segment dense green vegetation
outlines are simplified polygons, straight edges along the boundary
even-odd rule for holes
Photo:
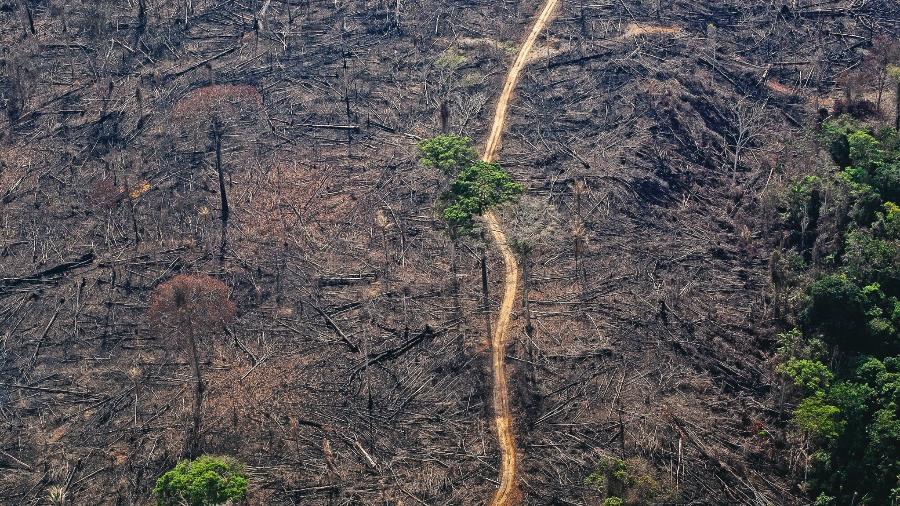
[[[782,203],[782,220],[788,231],[787,250],[773,259],[773,280],[777,291],[788,291],[797,328],[780,336],[779,371],[790,379],[799,400],[793,413],[793,423],[814,450],[806,484],[817,505],[872,505],[897,504],[900,499],[900,310],[900,162],[900,140],[895,129],[873,131],[843,118],[823,124],[821,137],[838,169],[804,177],[788,185]]]
[[[471,231],[474,218],[492,207],[511,200],[523,192],[523,186],[513,181],[510,175],[498,163],[479,160],[471,139],[447,133],[424,141],[419,144],[420,161],[424,166],[438,169],[450,180],[448,188],[441,197],[441,213],[453,236]]]
[[[154,493],[160,506],[178,505],[207,506],[223,504],[231,500],[237,500],[246,498],[248,481],[241,465],[232,459],[212,456],[201,456],[194,460],[183,460],[157,480]]]

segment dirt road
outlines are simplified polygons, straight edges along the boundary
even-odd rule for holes
[[[510,318],[519,281],[519,267],[496,216],[490,211],[483,215],[487,226],[503,257],[505,268],[504,293],[492,341],[493,401],[497,436],[501,451],[501,463],[498,488],[491,503],[495,506],[505,506],[520,502],[520,495],[517,485],[517,455],[513,427],[513,419],[510,412],[507,378],[505,371],[505,346],[510,324]],[[499,149],[505,124],[509,101],[518,82],[520,72],[528,63],[528,55],[542,30],[552,17],[559,0],[547,0],[527,37],[521,46],[515,61],[509,71],[498,101],[491,130],[481,159],[491,162]]]

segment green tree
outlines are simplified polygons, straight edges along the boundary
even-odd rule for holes
[[[807,291],[808,303],[801,316],[801,320],[805,328],[822,332],[827,341],[852,349],[859,349],[861,334],[866,322],[866,300],[859,286],[843,274],[825,276],[812,284]]]
[[[182,460],[171,470],[162,475],[157,481],[153,491],[159,506],[210,506],[223,504],[231,500],[240,500],[246,498],[248,481],[242,465],[231,458],[204,455],[194,460]]]
[[[856,130],[847,136],[849,151],[849,156],[853,165],[862,169],[871,174],[884,163],[885,154],[881,147],[880,142],[869,132],[862,130]]]
[[[471,231],[474,217],[479,216],[492,207],[512,200],[523,192],[523,186],[513,181],[508,172],[495,162],[476,161],[460,171],[448,190],[443,197],[445,203],[442,214],[450,227],[460,232],[466,232]]]
[[[833,439],[839,436],[844,428],[838,416],[840,412],[839,408],[827,403],[822,392],[818,392],[814,395],[803,399],[795,411],[793,420],[796,425],[809,435],[823,439]]]
[[[444,134],[423,141],[418,144],[420,155],[420,163],[426,167],[437,169],[446,176],[452,178],[476,161],[478,157],[471,138],[452,134]]]
[[[511,176],[496,163],[478,160],[471,139],[446,133],[419,143],[420,161],[424,166],[437,169],[452,180],[441,198],[441,215],[447,223],[452,245],[451,266],[453,277],[453,287],[457,320],[461,319],[456,253],[460,236],[471,234],[474,228],[474,218],[481,215],[490,208],[513,199],[523,191],[522,186],[512,181]],[[482,247],[481,264],[485,311],[485,324],[490,336],[490,317],[487,310],[489,300],[488,293],[486,253]],[[464,344],[460,336],[459,347],[462,356]]]
[[[819,361],[813,360],[792,358],[787,362],[778,367],[778,371],[787,375],[791,378],[795,385],[803,389],[808,392],[814,392],[821,391],[827,387],[833,379],[833,375],[826,365]]]

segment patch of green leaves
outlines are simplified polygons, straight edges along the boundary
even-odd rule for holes
[[[182,460],[171,470],[162,475],[157,481],[153,491],[159,506],[178,506],[186,504],[190,506],[210,506],[223,504],[231,500],[245,499],[247,491],[248,481],[241,465],[228,457],[202,456],[194,460]]]

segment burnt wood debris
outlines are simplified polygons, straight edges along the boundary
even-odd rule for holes
[[[0,504],[154,504],[155,481],[184,458],[208,455],[233,457],[248,478],[247,504],[489,504],[502,484],[503,453],[496,426],[494,363],[501,358],[515,448],[513,486],[503,504],[691,504],[811,504],[804,482],[814,452],[791,423],[797,400],[773,361],[796,300],[780,284],[772,256],[789,239],[774,226],[782,218],[776,201],[803,164],[832,164],[812,134],[824,120],[845,114],[891,128],[897,119],[900,62],[887,50],[900,34],[900,4],[891,0],[698,1],[560,0],[526,56],[492,157],[523,188],[523,195],[475,218],[473,234],[452,235],[438,210],[448,177],[419,163],[417,145],[440,134],[468,136],[483,153],[509,70],[547,2],[459,0],[130,0],[0,0]],[[492,355],[510,259],[518,266],[517,280],[500,356]],[[491,231],[495,223],[506,239],[502,248]]]

